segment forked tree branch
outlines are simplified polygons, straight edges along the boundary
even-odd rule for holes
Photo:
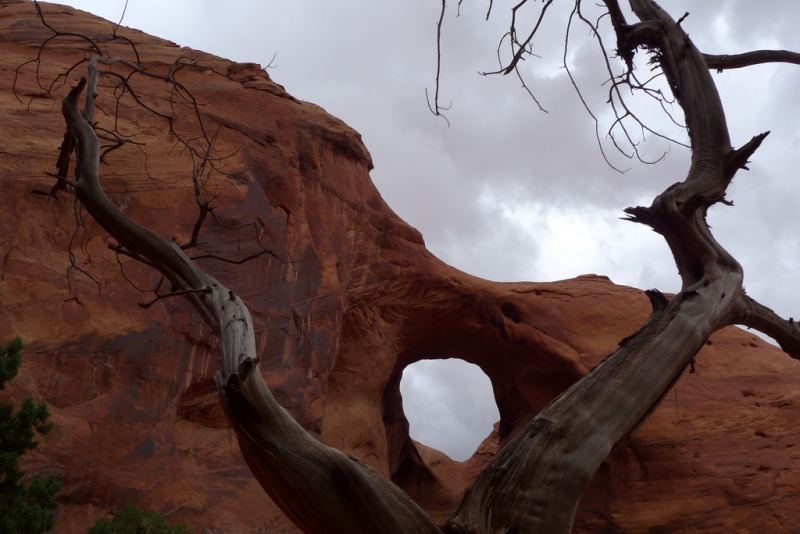
[[[650,206],[626,209],[632,220],[648,225],[666,237],[683,280],[683,290],[670,300],[650,294],[654,312],[648,321],[636,334],[625,339],[621,347],[534,417],[475,479],[445,530],[454,534],[486,534],[498,532],[569,533],[580,497],[601,463],[617,443],[634,431],[659,403],[713,332],[734,322],[740,316],[737,296],[742,290],[742,267],[714,238],[704,218],[708,207],[722,200],[731,179],[760,144],[765,135],[758,136],[739,150],[731,148],[724,110],[704,57],[677,23],[652,0],[630,0],[631,9],[641,22],[627,24],[617,0],[605,0],[617,38],[618,54],[631,68],[635,52],[644,48],[665,75],[674,95],[683,108],[692,146],[692,162],[685,180],[666,189]]]

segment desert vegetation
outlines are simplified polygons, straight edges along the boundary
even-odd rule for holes
[[[57,507],[56,496],[62,486],[53,473],[34,473],[32,477],[26,477],[26,471],[20,467],[20,457],[38,446],[36,434],[45,435],[52,429],[53,423],[49,421],[50,414],[45,403],[28,397],[17,410],[12,402],[0,402],[0,532],[20,534],[38,534],[50,530],[54,524],[54,511]],[[4,389],[5,384],[16,376],[22,363],[23,344],[18,336],[5,346],[0,345],[0,390]]]

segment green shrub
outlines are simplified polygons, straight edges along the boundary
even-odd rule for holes
[[[53,511],[58,505],[55,498],[62,484],[51,474],[44,478],[39,474],[35,474],[29,485],[22,482],[26,472],[19,468],[19,457],[37,446],[37,442],[33,439],[37,433],[44,434],[50,431],[53,425],[48,419],[50,414],[44,402],[37,403],[31,398],[27,398],[16,412],[12,403],[0,403],[0,534],[39,534],[51,529],[54,523]],[[21,350],[23,346],[20,339],[16,338],[4,347],[0,344],[0,391],[4,388],[5,382],[12,379],[17,373],[22,361]]]

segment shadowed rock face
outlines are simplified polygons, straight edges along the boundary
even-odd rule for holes
[[[593,275],[552,283],[497,283],[475,278],[442,263],[425,248],[421,235],[391,212],[370,180],[371,159],[358,134],[317,106],[294,99],[255,65],[240,65],[123,28],[150,69],[165,69],[180,55],[196,58],[210,70],[183,72],[180,79],[203,105],[204,120],[219,130],[216,146],[228,179],[210,183],[217,219],[227,226],[255,223],[235,232],[209,221],[202,234],[203,250],[235,260],[257,250],[256,235],[273,253],[242,265],[200,259],[201,266],[242,296],[251,307],[264,377],[277,398],[307,430],[326,443],[358,457],[399,484],[439,521],[447,518],[471,479],[531,416],[590,369],[646,320],[650,308],[644,293]],[[31,65],[22,69],[16,86],[23,105],[11,93],[15,68],[37,55],[37,45],[52,34],[38,22],[31,2],[0,3],[0,303],[0,344],[17,334],[27,343],[25,365],[3,394],[18,399],[31,394],[48,401],[56,427],[28,457],[30,470],[54,469],[64,482],[55,533],[84,532],[97,518],[131,502],[150,507],[201,532],[295,532],[249,473],[219,406],[212,378],[219,365],[214,339],[188,302],[165,298],[145,312],[136,303],[152,299],[125,280],[145,289],[158,281],[151,271],[108,250],[109,238],[84,215],[87,231],[76,231],[74,199],[63,192],[57,201],[30,192],[48,188],[64,126],[57,101],[32,97],[41,94]],[[635,436],[618,447],[598,472],[581,505],[575,526],[577,532],[792,532],[800,522],[800,439],[798,435],[800,364],[750,334],[732,327],[716,334],[697,357],[696,374],[686,374]],[[471,459],[460,463],[409,438],[398,385],[404,368],[417,360],[457,357],[480,366],[492,381],[501,420]],[[146,144],[147,157],[132,145],[110,153],[101,178],[110,198],[138,222],[187,242],[197,215],[189,160],[167,135],[166,126],[140,111],[126,111],[118,127]],[[57,28],[92,35],[110,32],[110,23],[69,8],[43,4],[48,21]],[[43,57],[41,76],[48,82],[82,56],[74,39],[51,41]],[[141,80],[137,90],[155,104],[166,105],[166,97],[157,83]],[[114,101],[101,98],[96,118],[109,124]],[[197,128],[195,117],[183,116],[179,128]],[[69,250],[78,266],[98,282],[70,266]]]

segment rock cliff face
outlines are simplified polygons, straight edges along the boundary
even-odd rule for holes
[[[421,235],[391,212],[369,179],[371,159],[358,134],[317,106],[293,98],[256,66],[237,64],[123,28],[119,33],[134,41],[147,68],[166,69],[179,55],[195,58],[210,69],[181,73],[181,80],[202,104],[203,119],[219,129],[216,150],[230,156],[221,163],[226,178],[211,184],[217,220],[206,223],[201,240],[205,251],[231,259],[246,257],[262,241],[274,253],[238,266],[206,258],[201,265],[239,294],[251,307],[265,379],[278,399],[308,431],[326,443],[354,455],[397,482],[439,521],[446,518],[473,477],[526,421],[562,390],[577,380],[642,324],[650,310],[645,294],[594,275],[552,283],[495,283],[475,278],[444,264],[427,251]],[[55,533],[83,533],[98,518],[131,502],[150,507],[203,533],[296,532],[249,474],[218,404],[212,378],[219,365],[213,339],[193,309],[180,299],[164,299],[144,311],[136,305],[153,297],[132,287],[150,288],[157,280],[146,268],[108,250],[109,238],[84,215],[85,231],[75,224],[81,215],[66,192],[56,200],[31,192],[48,188],[64,126],[57,101],[42,97],[32,64],[19,70],[14,97],[15,69],[36,56],[39,44],[53,34],[38,21],[32,2],[0,2],[0,344],[19,334],[27,344],[22,372],[3,393],[16,399],[33,394],[49,403],[56,426],[29,458],[30,469],[53,468],[64,481]],[[800,521],[800,365],[775,348],[736,327],[716,333],[696,359],[696,373],[686,373],[636,435],[618,447],[600,469],[582,502],[575,526],[576,532],[795,532]],[[416,360],[457,357],[477,365],[491,378],[501,419],[472,458],[460,463],[409,438],[399,387],[403,369]],[[111,153],[101,175],[108,194],[130,217],[168,236],[188,241],[197,213],[189,158],[174,146],[165,125],[133,110],[118,125],[146,145],[146,153],[131,145]],[[108,35],[112,24],[69,8],[43,4],[50,25],[75,34]],[[39,76],[48,83],[83,55],[75,38],[51,40],[42,57]],[[139,80],[138,90],[158,106],[167,103],[157,83]],[[96,114],[102,126],[112,119],[113,100],[105,99]],[[188,116],[178,127],[197,127]]]

